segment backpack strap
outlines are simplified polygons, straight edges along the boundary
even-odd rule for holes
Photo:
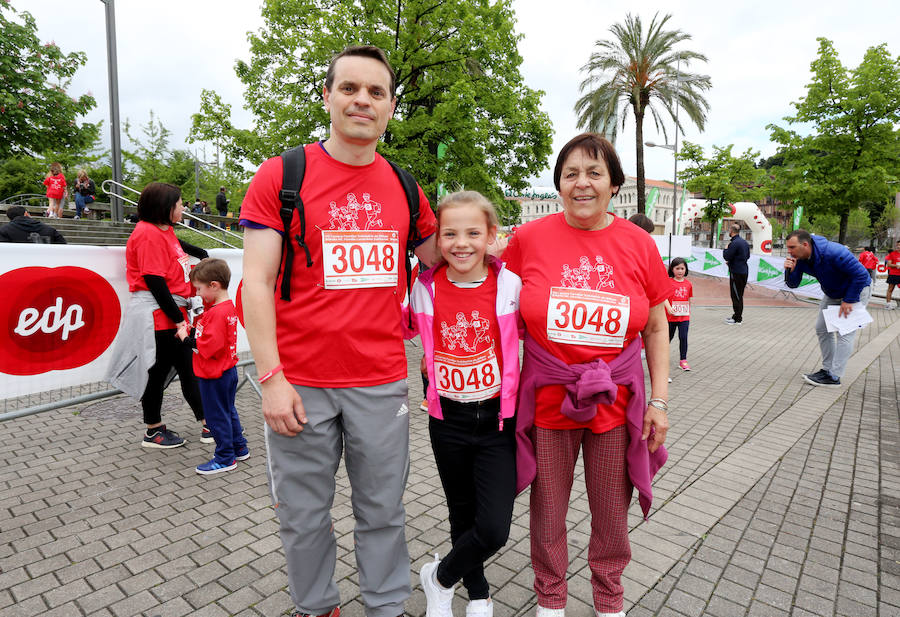
[[[414,250],[421,237],[417,225],[419,217],[419,210],[420,206],[418,186],[416,180],[409,172],[390,161],[387,161],[399,179],[405,195],[409,211],[409,231],[405,250],[407,287],[407,292],[411,293],[411,267],[410,252]]]
[[[305,242],[306,224],[304,206],[300,195],[300,191],[305,173],[305,155],[304,146],[300,145],[285,151],[281,155],[283,167],[282,187],[279,193],[279,197],[281,202],[280,215],[283,225],[282,252],[284,259],[284,268],[282,273],[281,294],[281,300],[290,301],[290,282],[293,265],[294,250],[290,235],[291,225],[295,208],[298,212],[301,227],[300,234],[295,236],[298,244],[305,252],[308,268],[313,265],[309,248]]]

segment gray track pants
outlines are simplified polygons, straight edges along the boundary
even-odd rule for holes
[[[827,332],[822,310],[831,305],[838,305],[842,304],[842,299],[823,296],[819,308],[815,329],[819,342],[824,369],[830,372],[833,377],[840,379],[844,373],[846,365],[852,353],[857,331],[842,336],[837,332]],[[860,303],[865,307],[870,299],[871,291],[871,286],[867,286],[860,292]]]
[[[356,522],[354,534],[360,591],[368,617],[396,617],[404,612],[404,604],[410,594],[410,562],[405,539],[405,512],[402,500],[409,469],[409,418],[406,380],[377,386],[327,389],[295,386],[303,401],[308,420],[302,432],[293,438],[279,435],[266,426],[269,478],[286,558],[291,596],[299,612],[320,615],[340,604],[339,590],[333,579],[336,562],[336,544],[330,512],[335,492],[335,476],[343,450],[352,493],[351,502]]]

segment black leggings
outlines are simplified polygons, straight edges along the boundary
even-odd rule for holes
[[[470,600],[487,599],[491,594],[484,573],[484,561],[505,545],[509,534],[514,500],[516,495],[515,418],[504,419],[503,430],[499,430],[499,398],[476,403],[460,403],[440,398],[444,420],[430,417],[429,430],[436,463],[447,500],[451,531],[452,549],[440,563],[436,575],[438,582],[447,589],[462,579]]]
[[[175,369],[180,379],[182,392],[197,420],[203,421],[203,413],[200,393],[192,364],[192,350],[177,339],[175,329],[155,331],[156,355],[156,363],[148,370],[149,378],[141,400],[144,422],[149,425],[161,423],[161,406],[167,377],[171,368]]]
[[[689,320],[676,322],[668,322],[669,330],[669,341],[672,342],[676,328],[677,328],[679,336],[679,342],[680,360],[686,360],[688,345],[688,334]]]

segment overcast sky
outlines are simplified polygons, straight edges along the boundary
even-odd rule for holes
[[[684,138],[706,147],[733,145],[736,154],[750,147],[767,157],[775,152],[765,125],[779,122],[793,111],[790,103],[802,97],[810,77],[809,66],[817,51],[817,36],[832,39],[845,66],[856,67],[868,47],[886,42],[895,58],[900,52],[896,39],[900,15],[900,4],[895,0],[847,0],[726,2],[701,0],[603,0],[514,0],[521,40],[522,72],[528,86],[545,91],[541,107],[549,114],[554,126],[554,155],[577,132],[573,104],[579,96],[580,68],[586,63],[597,40],[609,37],[609,25],[622,21],[629,11],[649,23],[655,12],[673,14],[667,25],[693,36],[684,46],[706,55],[710,62],[690,67],[690,71],[711,75],[712,89],[707,93],[710,109],[706,130],[702,133],[686,121]],[[234,125],[250,128],[251,118],[243,109],[242,85],[233,72],[236,58],[250,59],[246,33],[262,26],[258,0],[118,0],[115,7],[118,48],[120,115],[136,126],[147,122],[151,108],[173,135],[171,147],[182,148],[190,125],[190,115],[198,111],[201,88],[215,89],[232,107]],[[69,94],[93,93],[99,103],[88,119],[108,121],[109,108],[104,4],[99,0],[11,0],[16,9],[32,12],[43,40],[56,42],[65,52],[84,51],[89,59],[73,81]],[[674,174],[672,152],[658,148],[644,148],[647,178],[670,180]],[[634,116],[630,117],[616,144],[628,176],[635,174]],[[645,141],[664,142],[649,116],[644,123]],[[545,169],[534,184],[552,185],[551,172]],[[215,155],[210,148],[205,155],[210,159]]]

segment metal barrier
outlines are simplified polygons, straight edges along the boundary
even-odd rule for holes
[[[58,409],[124,394],[120,389],[108,389],[103,391],[90,393],[61,400],[25,408],[0,414],[0,422],[16,419]],[[259,385],[254,379],[257,375],[255,368],[255,362],[252,358],[237,362],[236,368],[244,368],[243,377],[236,388],[240,390],[245,384],[249,384],[261,398],[262,393]],[[177,377],[165,385],[165,390]]]
[[[199,222],[207,226],[207,228],[212,227],[221,232],[222,232],[222,239],[198,229],[197,227],[192,227],[182,222],[177,223],[180,226],[202,235],[229,248],[241,250],[240,248],[229,243],[225,240],[226,235],[236,238],[243,241],[243,236],[196,216],[185,207],[182,216]],[[141,191],[107,178],[101,185],[101,189],[109,194],[113,194],[133,206],[137,206],[137,202],[130,198],[124,196],[121,191],[126,190],[136,194],[139,198]],[[116,193],[117,190],[121,192]]]

